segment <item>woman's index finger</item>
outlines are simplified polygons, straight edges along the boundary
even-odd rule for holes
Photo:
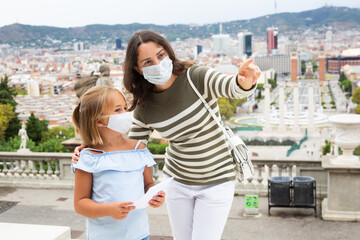
[[[255,59],[250,59],[248,60],[241,65],[243,66],[249,66],[254,60]]]

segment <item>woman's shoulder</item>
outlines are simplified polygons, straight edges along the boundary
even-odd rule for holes
[[[192,79],[195,78],[204,78],[208,70],[211,69],[210,67],[206,66],[202,66],[194,64],[190,69],[190,76]]]

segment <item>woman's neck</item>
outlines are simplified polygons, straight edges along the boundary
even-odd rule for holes
[[[171,87],[171,86],[174,82],[177,76],[173,74],[172,74],[170,79],[163,85],[159,85],[155,84],[153,90],[154,92],[158,93],[166,91],[167,89]]]

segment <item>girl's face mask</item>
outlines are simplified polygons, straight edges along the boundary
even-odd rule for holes
[[[115,131],[125,134],[129,132],[132,121],[132,116],[130,112],[125,112],[125,113],[110,115],[100,115],[102,116],[109,117],[109,121],[107,126],[103,125],[106,127]]]
[[[162,85],[166,84],[170,78],[172,74],[173,67],[172,60],[167,56],[159,63],[161,64],[146,67],[142,68],[144,78],[148,81],[153,84]]]

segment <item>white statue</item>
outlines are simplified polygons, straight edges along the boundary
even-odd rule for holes
[[[18,135],[22,136],[21,137],[21,142],[20,146],[19,151],[25,150],[29,150],[27,149],[26,148],[26,143],[27,139],[29,139],[27,135],[27,133],[25,129],[25,125],[26,124],[22,123],[22,127],[19,131]]]

